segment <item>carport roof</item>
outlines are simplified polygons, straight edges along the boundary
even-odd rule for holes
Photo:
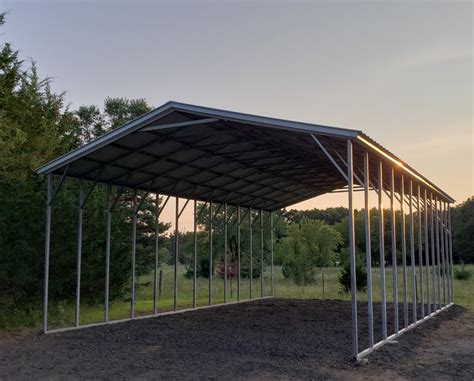
[[[417,183],[450,202],[454,200],[419,173],[360,131],[278,119],[209,108],[171,101],[46,164],[38,169],[38,174],[53,174],[76,178],[197,200],[232,204],[266,210],[275,210],[346,186],[347,182],[325,153],[315,142],[315,136],[341,167],[345,169],[346,143],[348,139],[355,141],[354,155],[360,157],[365,150],[369,151],[373,165],[381,159],[392,167],[396,167],[397,173],[404,173]],[[389,175],[387,170],[383,183],[389,182]]]

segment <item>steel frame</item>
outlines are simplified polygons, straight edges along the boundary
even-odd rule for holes
[[[259,299],[272,298],[275,292],[273,258],[274,228],[273,210],[264,209],[267,203],[278,202],[282,204],[294,197],[305,197],[311,193],[312,180],[303,179],[299,185],[283,192],[279,188],[279,184],[287,184],[285,170],[277,170],[282,163],[270,163],[263,169],[247,160],[233,156],[244,151],[221,152],[225,145],[215,151],[209,150],[212,145],[200,145],[210,137],[191,143],[184,138],[161,134],[161,130],[172,127],[181,131],[185,126],[212,123],[216,125],[229,123],[227,118],[206,118],[165,125],[149,125],[141,130],[153,136],[152,140],[135,151],[150,157],[149,165],[167,161],[179,167],[188,167],[196,171],[206,171],[213,176],[209,182],[225,177],[230,180],[220,186],[212,186],[174,177],[166,172],[158,174],[138,168],[128,168],[117,163],[123,155],[108,162],[94,161],[97,165],[86,174],[98,173],[88,192],[84,192],[83,178],[79,178],[79,194],[77,235],[75,323],[73,327],[50,330],[48,326],[49,272],[51,237],[51,213],[54,199],[66,177],[71,164],[70,158],[55,189],[53,189],[51,172],[47,172],[46,228],[45,239],[44,332],[49,333],[178,313],[254,300],[253,269],[253,245],[254,225],[259,222],[260,238],[260,292]],[[327,159],[335,168],[323,186],[332,192],[331,183],[340,185],[347,182],[347,188],[336,190],[348,193],[349,258],[351,279],[352,343],[352,356],[358,360],[453,305],[453,266],[450,203],[451,199],[409,167],[399,162],[361,135],[339,136],[337,144],[328,143],[315,132],[306,132],[306,136],[315,143],[314,148]],[[137,188],[133,189],[131,221],[131,266],[130,315],[128,319],[109,320],[109,294],[112,211],[125,189],[123,185],[112,198],[112,182],[108,184],[105,227],[105,255],[104,318],[102,323],[80,325],[80,304],[83,214],[87,200],[100,179],[101,169],[108,165],[127,171],[108,180],[115,181],[139,172],[149,177],[158,176],[165,179],[164,190],[172,186],[168,196],[161,207],[159,193],[155,198],[155,253],[153,310],[150,315],[135,317],[135,306],[137,214],[149,191],[137,202]],[[205,197],[209,215],[209,263],[208,306],[197,306],[197,228],[202,211],[198,213],[198,198],[193,198],[193,273],[192,308],[178,309],[179,296],[178,291],[179,219],[190,199],[180,209],[179,194],[174,194],[178,184],[187,186],[186,191],[200,187],[207,190],[196,193],[200,201]],[[159,217],[171,195],[176,197],[175,212],[175,248],[173,286],[173,311],[158,312]],[[368,347],[360,351],[358,331],[354,195],[356,191],[364,191],[368,319]],[[198,149],[204,156],[211,155],[221,158],[221,163],[234,160],[242,167],[225,173],[196,165],[174,162],[171,157],[174,153],[162,156],[142,151],[147,146],[163,140],[169,139],[181,144],[183,150]],[[382,340],[375,342],[374,337],[372,258],[369,198],[370,190],[377,192],[379,253],[378,259],[381,278]],[[224,303],[213,304],[213,247],[214,221],[223,206],[224,218]],[[384,192],[390,199],[391,258],[394,315],[392,333],[387,332],[387,308],[385,234],[383,199]],[[237,260],[237,301],[228,301],[228,223],[236,210]],[[241,224],[247,213],[249,226],[249,299],[241,299]],[[403,329],[399,327],[398,308],[398,276],[396,199],[400,206],[400,221],[401,259],[403,286]],[[264,212],[269,212],[270,246],[270,296],[264,296]],[[262,140],[276,142],[283,145],[284,141],[265,132],[247,131],[257,143]],[[407,262],[407,242],[410,250],[411,322],[409,317]],[[262,186],[266,175],[278,180],[268,187],[270,192],[262,195],[253,185]],[[310,170],[315,161],[305,155],[301,171]],[[298,158],[298,153],[283,147],[284,158]],[[245,185],[239,190],[225,188],[234,181],[242,181]],[[242,168],[252,171],[241,178],[231,175]],[[408,206],[408,243],[405,216],[405,206]],[[145,180],[141,185],[149,184],[149,190],[153,188],[153,180]],[[244,199],[247,211],[242,217],[241,208]],[[252,191],[254,202],[249,206],[249,195]],[[234,210],[229,214],[227,205],[234,205]],[[293,173],[293,181],[303,175]],[[257,185],[250,177],[258,175]],[[213,209],[219,195],[219,208]],[[418,301],[420,305],[420,317],[417,312]],[[259,156],[259,163],[266,159]],[[125,156],[134,153],[128,150]],[[415,238],[415,224],[418,228]]]
[[[334,148],[335,158],[316,137],[312,135],[313,140],[347,182],[347,187],[349,210],[349,257],[351,276],[352,338],[352,356],[358,361],[388,342],[392,342],[401,335],[453,305],[452,290],[452,267],[451,230],[449,211],[449,202],[433,192],[414,176],[408,175],[388,161],[376,159],[372,167],[376,168],[377,178],[371,181],[371,151],[365,146],[355,146],[362,151],[363,165],[362,180],[353,169],[360,169],[354,151],[354,144],[352,140],[347,140],[347,160]],[[353,206],[353,197],[356,179],[363,188],[364,194],[365,235],[367,279],[368,329],[368,347],[359,352],[356,279],[355,230]],[[370,189],[377,191],[378,199],[379,261],[381,278],[382,339],[374,344],[373,292],[369,198]],[[390,198],[391,220],[392,271],[393,303],[394,307],[393,332],[389,336],[387,329],[385,267],[384,221],[382,197],[384,192]],[[395,198],[399,200],[401,220],[400,226],[402,253],[403,305],[404,327],[400,330],[398,318],[398,268],[396,235],[397,227],[395,205]],[[405,218],[405,204],[408,204],[409,250],[410,248],[411,322],[409,320],[406,223]],[[384,164],[390,168],[389,180],[384,179]],[[416,221],[418,232],[416,240],[418,244],[415,248],[415,222],[414,207],[417,215]],[[417,312],[417,299],[420,305],[420,317]],[[396,185],[397,174],[399,179],[398,190]],[[433,287],[429,285],[432,274]],[[431,197],[428,202],[428,190]],[[431,265],[429,257],[431,247]],[[412,191],[415,185],[417,192]],[[433,307],[430,300],[433,296]],[[422,204],[424,215],[422,219]],[[437,284],[438,292],[434,289]]]

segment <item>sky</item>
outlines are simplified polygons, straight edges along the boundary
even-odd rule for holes
[[[307,2],[229,1],[18,1],[0,0],[0,10],[8,12],[7,22],[0,34],[0,40],[11,41],[22,57],[37,60],[40,75],[53,77],[55,91],[67,91],[66,98],[73,108],[85,104],[102,105],[105,97],[145,98],[154,107],[171,100],[255,114],[362,130],[396,154],[461,203],[474,193],[473,154],[473,3],[452,1]],[[299,208],[323,207],[346,204],[346,195],[329,195],[302,203]],[[191,226],[190,214],[186,212],[184,226]],[[171,218],[171,209],[166,215]]]

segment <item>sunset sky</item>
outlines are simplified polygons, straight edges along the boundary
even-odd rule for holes
[[[54,90],[65,91],[72,108],[87,104],[101,105],[106,97],[146,98],[154,107],[171,100],[238,111],[362,130],[410,164],[460,202],[474,194],[472,100],[473,78],[473,2],[463,2],[333,2],[218,2],[178,1],[173,3],[144,1],[115,2],[109,1],[3,1],[0,9],[9,13],[0,38],[13,43],[23,58],[32,57],[37,61],[40,75],[54,77]],[[346,195],[319,198],[298,207],[322,207],[346,203]],[[182,223],[189,227],[189,213]]]

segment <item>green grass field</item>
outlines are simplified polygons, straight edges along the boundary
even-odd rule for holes
[[[284,278],[280,267],[275,267],[275,297],[302,299],[323,299],[322,277],[320,272],[317,277],[316,282],[309,285],[298,286],[291,280]],[[135,309],[135,316],[151,314],[153,307],[153,288],[152,275],[139,277],[136,290]],[[468,280],[455,280],[455,303],[460,305],[474,313],[474,265],[466,265],[466,269],[472,272],[473,276]],[[74,305],[63,303],[59,304],[51,301],[50,329],[74,325]],[[163,266],[163,288],[158,300],[158,312],[173,311],[173,268],[169,266]],[[342,292],[338,279],[341,268],[327,268],[325,272],[325,285],[324,298],[333,299],[350,300],[350,295]],[[178,277],[178,298],[177,309],[183,309],[192,307],[192,280],[184,277],[184,266],[180,266]],[[95,323],[103,320],[103,305],[90,305],[82,304],[81,309],[81,324]],[[130,302],[129,297],[110,303],[109,320],[128,318],[130,314]],[[208,304],[208,279],[198,278],[197,287],[197,306],[203,306]],[[213,276],[212,304],[223,303],[224,299],[223,280],[217,276]],[[374,268],[372,273],[373,281],[373,301],[381,301],[380,272],[378,268]],[[392,302],[392,268],[386,267],[387,303]],[[227,301],[237,301],[236,280],[231,280],[228,285]],[[269,268],[264,272],[263,295],[268,297],[271,293],[271,288]],[[249,279],[242,279],[241,288],[241,300],[250,298],[249,287]],[[398,293],[399,301],[403,300],[402,271],[399,267],[398,276]],[[261,296],[260,279],[253,279],[253,297]],[[411,302],[411,268],[409,267],[407,273],[409,296]],[[358,301],[367,301],[367,294],[358,292]],[[432,283],[430,278],[430,289]]]

